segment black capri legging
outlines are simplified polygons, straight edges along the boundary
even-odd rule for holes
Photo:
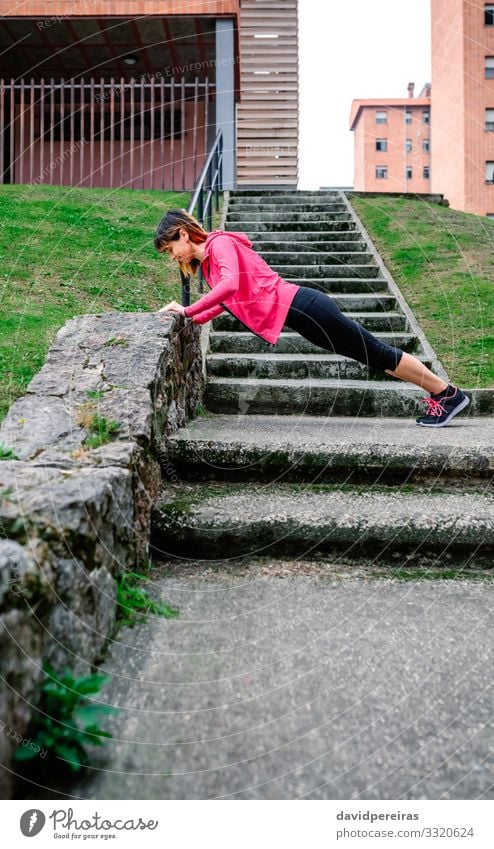
[[[327,294],[301,285],[292,302],[285,320],[285,324],[313,343],[334,353],[352,358],[376,369],[395,371],[403,355],[403,351],[387,344],[377,338],[359,324],[345,316],[334,301]]]

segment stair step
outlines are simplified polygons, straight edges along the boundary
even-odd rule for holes
[[[230,194],[228,209],[248,208],[258,206],[262,208],[267,205],[270,206],[290,206],[294,203],[299,204],[308,204],[313,203],[322,207],[338,205],[339,206],[345,206],[345,204],[338,195],[318,195],[314,196],[303,193],[295,193],[291,194],[285,194],[266,196],[252,196],[244,197]]]
[[[315,249],[325,250],[324,246],[328,245],[328,250],[334,241],[343,244],[355,243],[366,247],[366,243],[361,234],[358,230],[343,230],[315,232],[309,230],[304,232],[296,231],[281,231],[276,233],[266,232],[254,232],[250,233],[245,230],[247,236],[255,243],[263,247],[271,245],[273,250],[283,249],[285,245],[300,245],[308,250]]]
[[[348,208],[343,202],[326,202],[308,201],[306,202],[293,200],[284,204],[269,203],[264,201],[255,204],[242,202],[236,203],[230,203],[228,209],[228,217],[242,215],[249,216],[253,214],[258,214],[262,216],[266,213],[279,215],[280,211],[292,213],[308,213],[319,214],[348,213]]]
[[[252,353],[268,351],[272,353],[310,353],[320,354],[323,349],[307,340],[296,332],[281,332],[275,346],[252,333],[217,331],[212,330],[209,335],[209,345],[212,353]],[[402,332],[392,333],[386,333],[374,332],[375,336],[388,344],[410,353],[421,352],[419,340],[415,334]]]
[[[384,311],[372,312],[349,312],[344,314],[350,319],[354,321],[370,331],[386,331],[390,332],[395,331],[405,331],[409,330],[406,316],[398,312],[382,312]],[[228,313],[224,313],[213,320],[214,331],[219,330],[245,332],[251,332],[246,326],[232,315]],[[288,331],[291,329],[285,325],[284,328]]]
[[[294,221],[289,220],[283,215],[283,220],[279,220],[279,215],[270,222],[259,220],[244,222],[226,220],[224,229],[227,231],[240,231],[252,234],[266,232],[270,233],[287,231],[292,232],[295,224],[297,228],[297,232],[301,233],[306,231],[315,234],[333,232],[340,230],[346,231],[351,230],[358,232],[356,223],[352,220],[334,221],[310,221],[300,220],[297,216]]]
[[[303,191],[288,191],[285,189],[268,189],[264,190],[249,189],[241,190],[235,189],[230,192],[230,200],[254,198],[255,200],[262,199],[279,199],[281,203],[295,196],[310,199],[323,199],[334,200],[341,198],[341,192],[337,191],[325,191],[317,190],[311,191],[307,190]]]
[[[391,416],[404,417],[418,415],[423,408],[417,403],[424,395],[424,391],[407,382],[356,380],[318,379],[247,379],[209,377],[205,389],[204,401],[206,408],[213,412],[237,413],[241,414],[264,413],[270,414],[275,409],[278,414],[291,415],[302,412],[313,415],[374,417]]]
[[[315,289],[329,294],[330,292],[332,297],[336,294],[358,294],[389,293],[389,289],[387,281],[382,277],[378,276],[374,278],[346,277],[347,278],[329,276],[318,278],[300,278],[293,275],[288,275],[284,279],[297,285]]]
[[[300,250],[292,251],[287,250],[277,251],[270,251],[263,248],[262,256],[267,263],[272,267],[282,264],[290,265],[294,267],[302,266],[307,267],[324,263],[324,265],[337,265],[346,264],[354,266],[356,265],[371,264],[374,257],[372,253],[364,250],[338,251],[334,249],[327,252],[323,252],[314,250],[310,251],[304,251]]]
[[[291,279],[295,276],[305,279],[308,278],[324,278],[347,277],[374,278],[380,276],[380,268],[375,264],[360,264],[353,262],[348,264],[336,265],[338,264],[304,265],[290,265],[272,264],[270,267],[286,280]]]
[[[271,378],[282,380],[286,378],[300,380],[315,378],[319,379],[366,380],[364,379],[397,380],[383,371],[369,368],[364,364],[349,358],[334,354],[285,354],[275,353],[239,354],[217,353],[207,355],[206,367],[208,377],[233,377],[237,379],[248,378],[262,379]],[[424,357],[420,360],[430,369],[432,363]]]
[[[288,212],[284,209],[282,213],[284,222],[289,223],[296,223],[300,222],[321,224],[336,221],[340,221],[347,222],[352,220],[351,214],[346,211],[332,213],[330,212],[315,212],[311,211],[303,212]],[[228,224],[241,223],[246,225],[257,222],[262,223],[276,223],[279,219],[281,210],[274,212],[261,212],[257,213],[253,212],[229,212],[227,218]]]
[[[494,546],[494,495],[481,492],[436,491],[432,486],[417,487],[412,493],[401,487],[359,487],[334,484],[279,484],[263,487],[246,483],[208,486],[200,483],[193,485],[164,488],[152,511],[153,545],[164,545],[167,552],[190,557],[224,557],[226,552],[234,552],[236,557],[245,555],[294,556],[341,550],[347,555],[356,552],[413,551],[416,556],[436,549],[444,556],[446,551],[475,549],[489,552]]]
[[[202,479],[212,477],[231,480],[323,481],[342,480],[381,481],[385,478],[396,481],[456,479],[463,483],[470,478],[493,478],[492,447],[494,443],[494,420],[457,417],[454,426],[441,429],[440,441],[435,430],[418,427],[413,419],[327,418],[304,414],[300,416],[254,415],[242,416],[210,413],[193,420],[165,439],[160,450],[166,476],[166,466],[171,463],[175,472],[183,479]],[[475,442],[465,437],[465,431],[476,434]]]
[[[297,256],[315,256],[319,258],[328,254],[337,253],[337,254],[346,253],[358,254],[365,253],[367,257],[372,255],[368,253],[368,246],[364,240],[338,240],[323,241],[321,240],[309,242],[294,238],[289,241],[271,241],[253,240],[253,249],[258,252],[266,259],[266,253],[273,257],[290,255]]]

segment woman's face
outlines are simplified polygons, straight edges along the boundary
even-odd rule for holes
[[[168,243],[165,249],[165,251],[173,260],[186,262],[190,262],[194,257],[194,252],[193,247],[186,230],[181,229],[179,232],[181,237],[177,240],[173,240]]]

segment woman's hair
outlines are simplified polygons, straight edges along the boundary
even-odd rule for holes
[[[154,244],[156,248],[159,252],[164,252],[170,242],[180,238],[180,229],[186,230],[191,240],[194,244],[199,244],[206,240],[208,234],[202,227],[197,220],[184,209],[174,209],[169,211],[159,223],[155,233]],[[192,273],[194,276],[201,262],[194,257],[189,263],[179,262],[180,269],[187,276]]]

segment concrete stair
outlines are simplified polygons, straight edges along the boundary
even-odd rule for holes
[[[205,413],[169,437],[162,446],[163,488],[153,512],[153,544],[160,555],[205,559],[245,557],[304,557],[336,553],[373,555],[396,550],[428,559],[447,551],[490,551],[494,546],[494,494],[488,489],[494,474],[493,420],[462,416],[454,427],[432,432],[415,425],[425,391],[350,359],[321,349],[285,326],[275,346],[264,341],[226,312],[212,321],[206,353]],[[331,294],[344,313],[390,344],[415,354],[428,368],[442,370],[395,284],[386,272],[343,194],[251,192],[231,192],[225,228],[246,231],[263,257],[286,279]],[[483,398],[472,393],[472,411],[482,413]]]
[[[443,552],[448,550],[485,551],[494,549],[494,494],[480,491],[465,492],[416,486],[412,492],[399,488],[362,485],[287,484],[278,482],[264,487],[244,483],[210,486],[206,491],[202,484],[189,485],[186,492],[170,493],[165,488],[154,510],[154,539],[169,555],[178,554],[183,557],[220,558],[233,551],[236,557],[254,556],[275,557],[324,554],[342,550],[347,557],[353,554],[382,555],[388,550]]]
[[[300,415],[283,416],[266,414],[236,415],[207,413],[168,437],[163,446],[163,488],[153,510],[153,547],[162,554],[211,561],[246,557],[283,558],[339,557],[374,558],[401,555],[437,566],[453,553],[489,560],[494,547],[494,419],[460,418],[454,427],[442,429],[438,441],[437,432],[418,428],[412,419],[376,418],[347,417],[311,415],[311,410],[302,410]]]

